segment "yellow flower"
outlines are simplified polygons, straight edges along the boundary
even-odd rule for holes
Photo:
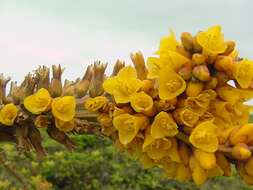
[[[52,105],[52,113],[54,116],[56,118],[62,121],[68,122],[72,120],[74,118],[75,114],[76,102],[74,97],[72,96],[66,96],[62,97],[58,97],[54,99],[53,98]]]
[[[160,112],[160,113],[156,115],[153,122],[151,126],[151,136],[154,138],[163,138],[168,136],[169,137],[175,136],[178,132],[178,127],[176,123],[173,119],[171,115],[165,112]]]
[[[72,120],[65,122],[66,121],[62,121],[56,118],[55,120],[55,124],[56,128],[57,128],[61,131],[68,132],[72,130],[73,130],[74,126],[75,128],[75,123],[73,118]]]
[[[253,61],[246,59],[244,59],[236,64],[236,67],[235,71],[234,76],[237,81],[242,88],[248,88],[250,85],[253,79]]]
[[[51,101],[51,97],[49,93],[46,89],[42,88],[41,88],[34,94],[29,96],[24,99],[24,105],[26,109],[30,112],[34,114],[40,114],[45,111],[47,111],[50,107]]]
[[[104,81],[103,86],[104,90],[108,93],[114,96],[116,103],[128,103],[130,100],[130,96],[134,93],[138,91],[142,86],[142,84],[141,80],[137,79],[137,75],[136,71],[133,67],[129,66],[127,66],[120,70],[117,76],[111,77]]]
[[[113,118],[113,125],[118,131],[119,135],[119,139],[121,143],[125,145],[131,142],[137,134],[138,132],[141,128],[145,128],[148,124],[148,121],[146,117],[144,116],[131,115],[126,113],[127,114],[122,114],[117,116]]]
[[[16,117],[17,117],[18,110],[16,106],[15,105],[11,103],[12,104],[6,104],[0,111],[0,123],[5,124],[3,125],[9,126],[13,125],[14,122]]]
[[[199,119],[199,115],[194,111],[196,110],[193,110],[188,107],[182,107],[184,108],[179,108],[173,113],[176,120],[179,124],[184,125],[190,127],[194,127],[196,123],[197,123]]]
[[[226,43],[224,41],[224,37],[222,32],[221,31],[221,27],[218,25],[217,25],[207,29],[207,31],[203,31],[198,33],[197,36],[197,41],[203,48],[207,53],[214,54],[214,55],[217,54],[225,52],[225,51],[227,47]]]
[[[106,97],[102,96],[98,96],[94,98],[90,98],[85,101],[84,107],[89,111],[95,112],[102,108],[108,103],[108,99]]]
[[[216,133],[215,135],[216,126],[210,121],[205,121],[196,126],[193,130],[189,138],[189,140],[193,146],[201,150],[208,152],[215,152],[218,148],[218,139]]]
[[[186,83],[183,78],[174,71],[169,68],[170,67],[165,67],[160,70],[159,75],[158,81],[159,85],[159,95],[160,99],[172,99],[183,93],[186,87]]]
[[[176,48],[179,44],[179,42],[177,42],[174,32],[171,29],[170,34],[170,35],[161,39],[160,44],[159,50],[155,53],[157,54],[161,54],[165,53],[169,50],[174,51],[176,51]]]
[[[137,112],[150,112],[152,109],[153,105],[153,101],[151,97],[145,93],[143,92],[137,92],[139,93],[135,93],[130,96],[130,102],[133,109]]]
[[[148,156],[152,159],[158,160],[168,155],[168,151],[171,147],[172,144],[170,140],[165,138],[159,139],[154,139],[151,135],[147,133],[145,136],[145,139],[143,145],[143,152],[146,152]]]

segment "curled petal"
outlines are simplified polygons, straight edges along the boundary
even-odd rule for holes
[[[156,115],[154,120],[151,126],[151,136],[154,138],[159,138],[170,137],[175,136],[178,132],[178,127],[176,123],[173,119],[171,115],[165,112],[160,112],[160,113]]]
[[[46,89],[42,88],[41,88],[34,94],[29,96],[24,99],[24,105],[26,109],[30,112],[34,114],[39,114],[43,112],[48,110],[50,107],[51,101],[51,97],[49,93]]]
[[[13,104],[12,103],[10,104],[6,104],[0,111],[0,123],[5,124],[3,125],[9,126],[13,125],[15,120],[17,116],[18,111],[17,107]]]
[[[199,125],[194,128],[189,138],[189,140],[192,144],[195,147],[204,151],[209,152],[215,152],[218,148],[218,139],[216,133],[215,135],[216,126],[210,121],[206,121],[199,124]]]
[[[75,114],[76,102],[74,97],[72,96],[66,96],[62,97],[58,97],[54,99],[53,98],[52,105],[52,113],[54,116],[56,118],[62,121],[68,122],[72,120],[74,118]]]

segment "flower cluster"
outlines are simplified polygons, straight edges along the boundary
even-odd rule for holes
[[[217,176],[231,176],[231,162],[235,163],[240,175],[249,184],[253,184],[253,159],[249,146],[253,145],[253,124],[248,124],[251,107],[244,102],[253,99],[253,61],[240,58],[234,42],[225,40],[220,26],[214,26],[198,33],[194,36],[186,32],[182,33],[180,42],[176,39],[175,35],[171,30],[170,35],[161,39],[159,48],[153,57],[148,57],[147,62],[134,60],[140,54],[132,55],[134,66],[121,67],[118,73],[104,80],[103,87],[107,95],[88,99],[85,105],[86,109],[100,113],[99,120],[103,132],[114,140],[117,147],[121,150],[126,150],[139,159],[145,168],[157,166],[163,168],[167,177],[182,181],[193,180],[196,184],[201,185],[209,178]],[[114,105],[113,109],[104,109],[109,102]]]
[[[42,88],[32,95],[28,96],[24,99],[24,107],[31,113],[35,115],[39,115],[35,120],[36,127],[41,128],[42,126],[46,126],[46,124],[42,124],[45,119],[41,114],[44,113],[51,111],[51,112],[55,119],[55,126],[61,131],[67,132],[72,130],[74,127],[74,118],[75,114],[76,102],[75,98],[72,96],[66,96],[54,98],[51,98],[50,94],[46,89]]]

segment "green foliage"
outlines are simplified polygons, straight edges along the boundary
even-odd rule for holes
[[[77,143],[77,150],[71,153],[66,151],[65,148],[57,144],[53,140],[47,139],[44,144],[50,154],[42,161],[37,161],[33,153],[24,155],[18,154],[13,145],[7,144],[1,146],[6,153],[7,157],[8,163],[16,172],[20,174],[29,187],[29,189],[47,190],[51,189],[56,190],[129,190],[199,190],[223,190],[227,189],[232,190],[240,189],[247,190],[253,189],[248,187],[240,180],[236,174],[229,178],[219,177],[208,181],[203,187],[199,188],[192,183],[179,183],[175,181],[166,179],[162,174],[158,168],[147,170],[142,169],[138,162],[129,157],[125,152],[118,152],[109,140],[88,135],[73,137]],[[22,184],[17,181],[2,165],[0,168],[0,189],[7,190],[13,188],[12,190],[21,188]]]

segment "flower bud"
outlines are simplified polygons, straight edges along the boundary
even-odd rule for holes
[[[62,70],[61,65],[55,66],[57,65],[53,65],[52,68],[53,77],[52,77],[49,89],[50,93],[52,97],[56,97],[61,96],[62,92],[62,82],[61,80],[62,74],[64,70],[64,67]]]
[[[125,67],[125,62],[118,59],[114,65],[112,74],[110,75],[112,76],[116,76],[121,69]]]
[[[234,51],[235,45],[236,45],[234,41],[227,41],[225,42],[227,46],[227,47],[224,53],[222,54],[227,55],[228,55],[232,53]]]
[[[133,63],[137,72],[137,75],[138,79],[143,80],[147,78],[147,72],[148,74],[147,68],[146,68],[144,59],[143,54],[139,51],[140,52],[133,53],[132,52],[130,56]]]
[[[192,59],[194,64],[198,65],[203,64],[206,62],[207,57],[205,55],[198,53],[196,53],[192,55]]]
[[[194,40],[191,34],[187,32],[183,32],[181,35],[181,40],[182,44],[185,49],[186,50],[190,52],[192,52],[193,48],[194,48],[193,46],[193,42]]]
[[[195,66],[193,70],[193,75],[198,79],[201,81],[209,81],[210,79],[210,73],[207,66],[205,65],[197,65],[199,66]]]
[[[232,148],[232,149],[231,153],[234,158],[238,160],[248,160],[246,159],[250,158],[251,154],[251,152],[246,144],[241,143],[236,145]]]

